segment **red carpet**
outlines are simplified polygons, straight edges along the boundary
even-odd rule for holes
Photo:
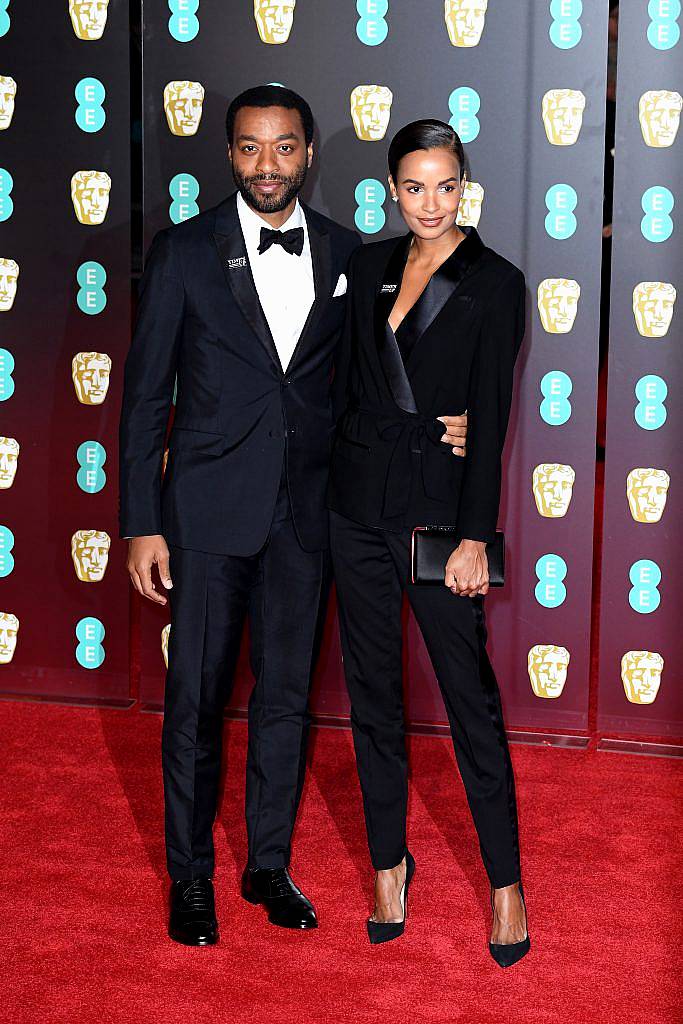
[[[214,949],[185,949],[166,940],[161,785],[158,758],[161,718],[137,713],[1,703],[1,751],[3,1018],[15,1024],[43,1021],[48,1024],[178,1022],[292,1024],[445,1022],[539,1024],[546,1022],[668,1024],[681,1020],[676,982],[680,952],[681,765],[661,759],[518,746],[512,749],[517,774],[532,952],[523,962],[505,973],[490,960],[485,943],[489,921],[486,884],[449,744],[436,738],[411,738],[412,792],[409,839],[418,864],[406,937],[385,947],[370,948],[364,930],[371,883],[349,733],[314,730],[311,766],[296,838],[293,873],[317,905],[322,927],[310,934],[284,933],[267,924],[261,911],[241,902],[236,885],[246,851],[241,805],[246,727],[235,722],[227,728],[228,778],[216,837],[219,866],[215,875],[223,942]]]

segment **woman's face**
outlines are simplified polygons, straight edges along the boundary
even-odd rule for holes
[[[411,231],[419,237],[434,241],[454,227],[462,192],[461,172],[457,157],[447,149],[437,148],[428,150],[418,150],[405,155],[399,163],[396,183],[390,175],[389,182],[392,196],[397,196],[401,213]]]

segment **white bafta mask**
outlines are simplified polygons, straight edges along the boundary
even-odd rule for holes
[[[633,310],[636,326],[639,333],[642,337],[657,338],[666,336],[672,321],[677,293],[673,284],[666,282],[641,281],[635,286],[633,292]]]
[[[14,438],[0,436],[0,489],[9,489],[12,485],[14,481],[17,468],[20,449],[19,443]]]
[[[15,614],[4,612],[0,612],[0,665],[7,664],[11,662],[15,652],[19,627],[19,620]]]
[[[533,470],[533,492],[537,509],[540,515],[547,518],[559,518],[566,515],[571,501],[575,476],[575,471],[571,466],[557,463],[538,464]]]
[[[662,674],[664,666],[664,659],[659,653],[643,650],[632,650],[625,653],[621,660],[621,676],[626,698],[631,704],[648,705],[654,703],[660,688]]]
[[[15,107],[15,101],[17,89],[16,81],[12,78],[7,76],[0,76],[0,130],[5,130],[10,127]]]
[[[445,0],[445,20],[448,33],[451,44],[458,47],[473,47],[479,44],[483,32],[488,4],[488,0]]]
[[[111,541],[109,535],[103,531],[87,529],[77,531],[73,534],[71,542],[71,552],[73,564],[78,579],[83,582],[95,583],[101,582],[104,577],[107,567]]]
[[[659,522],[666,506],[667,496],[670,480],[669,474],[664,469],[637,467],[630,471],[627,478],[627,500],[632,517],[636,522],[645,523],[655,523]]]
[[[679,92],[664,90],[653,90],[645,92],[640,98],[639,105],[639,118],[643,139],[647,146],[655,148],[668,148],[673,144],[676,138],[680,122],[681,112],[683,108],[683,98]]]
[[[187,80],[175,80],[168,83],[164,89],[164,108],[168,126],[172,134],[181,137],[187,137],[195,135],[199,127],[202,115],[205,90],[201,83]]]
[[[542,117],[547,139],[552,145],[563,146],[573,145],[578,139],[582,124],[582,120],[586,102],[584,94],[578,90],[562,88],[548,90],[544,95],[542,101]]]
[[[484,189],[482,185],[477,182],[467,180],[463,191],[458,209],[457,222],[458,226],[471,226],[476,228],[479,222],[482,210],[484,195]]]
[[[537,303],[542,326],[546,332],[556,334],[566,334],[572,330],[577,313],[581,289],[577,281],[572,279],[552,278],[546,278],[539,283],[537,291]]]
[[[163,627],[161,634],[161,648],[165,666],[168,670],[169,661],[168,660],[168,651],[171,627],[170,623]]]
[[[561,695],[566,682],[570,655],[565,647],[548,644],[539,644],[533,646],[528,653],[528,672],[533,692],[538,697],[548,699],[556,699]]]

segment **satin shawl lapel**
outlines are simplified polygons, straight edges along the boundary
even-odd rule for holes
[[[418,413],[414,396],[394,333],[388,323],[388,317],[399,293],[412,238],[410,233],[398,241],[390,256],[383,275],[379,283],[375,301],[375,336],[379,357],[391,394],[397,406],[404,411],[410,413]]]
[[[315,337],[315,331],[327,303],[331,298],[332,283],[331,279],[332,257],[330,235],[316,222],[315,213],[304,207],[310,245],[314,280],[315,298],[290,361],[289,371],[305,352],[310,342]]]

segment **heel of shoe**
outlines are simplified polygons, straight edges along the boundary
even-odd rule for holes
[[[241,891],[242,898],[247,902],[253,905],[259,905],[261,902],[260,898],[253,893],[247,890],[245,886],[242,886]]]

